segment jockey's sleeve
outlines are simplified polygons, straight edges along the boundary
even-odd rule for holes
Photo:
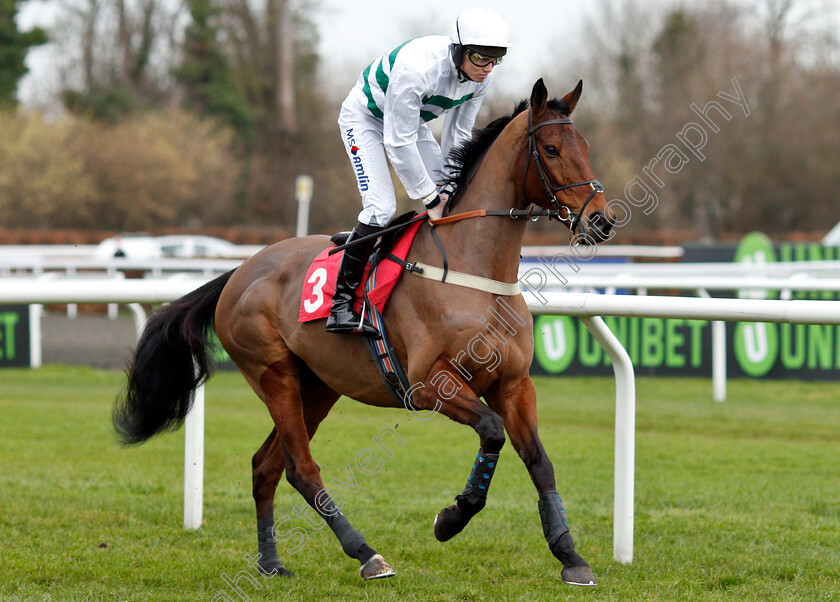
[[[418,131],[422,122],[420,115],[424,85],[420,74],[408,70],[394,69],[391,73],[391,77],[384,104],[383,121],[384,145],[390,161],[410,198],[421,199],[435,192],[436,188],[434,181],[427,171],[417,147]]]

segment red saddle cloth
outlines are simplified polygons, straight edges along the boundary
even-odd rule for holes
[[[304,282],[301,298],[299,317],[299,322],[306,322],[329,317],[336,278],[344,251],[329,255],[329,251],[335,247],[329,247],[319,254],[308,269]],[[389,297],[405,268],[400,264],[384,258],[377,267],[367,298],[382,312]],[[404,261],[422,221],[410,225],[399,234],[391,253]],[[357,290],[355,308],[359,312],[365,284],[369,276],[370,266],[368,263],[362,283]]]

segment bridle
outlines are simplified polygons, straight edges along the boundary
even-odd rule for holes
[[[596,179],[583,181],[562,185],[555,185],[544,164],[536,139],[536,131],[544,126],[556,124],[562,125],[573,123],[571,119],[565,118],[547,120],[532,126],[532,113],[529,109],[528,118],[528,135],[529,139],[528,158],[523,179],[523,196],[525,192],[529,167],[532,157],[537,169],[538,173],[548,195],[551,204],[557,212],[549,217],[569,224],[570,233],[575,234],[586,207],[596,194],[605,192],[603,185]],[[561,203],[556,197],[556,193],[563,190],[584,185],[591,185],[592,191],[578,213],[573,212],[568,206]]]

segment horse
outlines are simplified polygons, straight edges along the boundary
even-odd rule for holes
[[[371,547],[330,498],[310,449],[310,440],[341,394],[371,406],[398,407],[365,351],[362,336],[326,333],[323,320],[301,323],[298,314],[307,266],[330,244],[328,236],[310,236],[283,240],[263,249],[236,268],[153,313],[128,365],[126,386],[114,405],[113,423],[123,444],[138,444],[159,433],[182,426],[196,387],[212,373],[210,332],[214,326],[219,341],[270,414],[275,426],[252,458],[252,490],[256,508],[260,570],[266,574],[292,576],[277,555],[272,502],[282,474],[333,530],[345,554],[359,561],[363,580],[394,575],[392,567]],[[472,427],[479,437],[479,450],[464,491],[435,516],[434,537],[443,542],[457,535],[486,504],[488,489],[507,434],[529,473],[539,496],[538,509],[549,550],[562,564],[561,579],[568,584],[597,585],[591,568],[575,548],[550,460],[538,436],[535,388],[529,375],[534,345],[531,316],[521,294],[491,292],[405,274],[396,285],[383,314],[390,341],[412,386],[404,408],[427,416],[437,412],[458,423]],[[444,248],[450,273],[459,272],[512,286],[517,283],[519,258],[528,217],[547,215],[568,227],[575,243],[594,244],[608,239],[614,218],[588,160],[588,144],[569,118],[582,93],[582,81],[562,99],[550,99],[542,78],[512,114],[499,118],[454,153],[460,172],[447,217],[420,226],[406,261],[440,265]]]

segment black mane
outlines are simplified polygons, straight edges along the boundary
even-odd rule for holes
[[[440,184],[454,184],[457,189],[456,195],[450,202],[450,209],[454,206],[459,194],[466,186],[473,172],[477,167],[486,152],[504,128],[519,114],[526,110],[529,104],[527,100],[522,100],[515,107],[512,113],[499,117],[482,129],[474,131],[471,139],[452,149],[446,159],[443,175],[444,179]],[[571,111],[569,106],[565,101],[554,99],[548,101],[547,105],[549,109],[563,116],[568,116]]]

